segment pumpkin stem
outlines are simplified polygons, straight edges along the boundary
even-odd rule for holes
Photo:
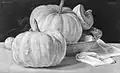
[[[66,0],[61,0],[59,7],[60,7],[59,13],[63,12],[62,11],[62,8],[64,4],[64,1]]]
[[[38,24],[35,18],[34,20],[36,27],[36,31],[37,31],[41,32],[38,26]]]

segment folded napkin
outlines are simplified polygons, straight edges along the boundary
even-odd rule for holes
[[[82,52],[77,54],[76,56],[76,60],[79,61],[89,64],[93,66],[98,66],[108,64],[112,64],[116,62],[112,57],[119,56],[120,54],[120,48],[114,46],[109,44],[106,44],[103,40],[99,39],[96,41],[98,43],[88,51],[86,52]]]
[[[95,53],[93,54],[94,56],[92,56],[92,53],[93,53],[92,51],[90,55],[87,54],[91,52],[83,52],[85,53],[81,53],[76,55],[76,60],[79,61],[89,64],[93,66],[98,66],[102,65],[115,63],[116,61],[111,58],[102,59],[95,57],[95,54],[98,55]]]

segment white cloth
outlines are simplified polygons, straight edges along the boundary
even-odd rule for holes
[[[97,42],[97,45],[90,49],[90,51],[78,53],[76,56],[76,60],[79,61],[89,64],[93,66],[98,66],[102,65],[115,63],[115,60],[111,57],[118,56],[120,55],[120,48],[118,48],[112,45],[107,44],[103,41],[100,39],[99,39],[95,42]]]

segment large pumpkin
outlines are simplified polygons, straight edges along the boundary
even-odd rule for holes
[[[53,30],[57,30],[63,34],[63,35],[66,39],[67,43],[76,42],[78,41],[81,36],[82,32],[81,21],[78,17],[77,14],[76,14],[72,11],[73,10],[67,7],[62,7],[64,2],[64,0],[61,0],[61,2],[60,6],[56,5],[41,5],[35,8],[32,12],[30,18],[30,25],[32,29],[33,30],[35,31],[37,29],[35,24],[37,24],[41,32],[42,31],[51,29]]]
[[[21,33],[14,38],[14,39],[10,37],[5,40],[5,44],[7,47],[8,49],[8,47],[12,49],[13,57],[13,58],[17,64],[21,65],[25,67],[44,67],[55,66],[61,62],[63,60],[66,53],[66,42],[62,35],[59,32],[55,31],[51,31],[39,32],[35,32],[27,31],[23,33]],[[13,44],[10,44],[11,43]]]

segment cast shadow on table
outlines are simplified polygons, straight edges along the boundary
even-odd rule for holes
[[[87,64],[80,62],[76,61],[74,57],[66,57],[61,63],[56,66],[46,67],[41,68],[39,67],[35,68],[31,67],[27,67],[29,70],[29,68],[36,69],[50,69],[55,70],[53,69],[58,70],[69,70],[67,69],[72,70],[74,70],[80,68],[84,68],[88,67],[88,64]],[[78,66],[79,66],[79,67],[78,68]]]

